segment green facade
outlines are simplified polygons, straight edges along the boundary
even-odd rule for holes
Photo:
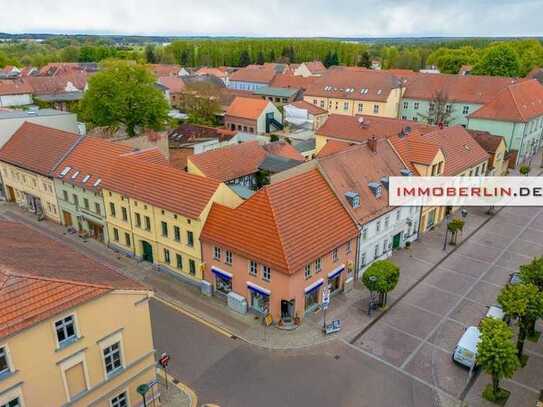
[[[60,215],[62,223],[67,227],[71,222],[71,226],[77,230],[107,244],[108,240],[108,235],[106,230],[105,211],[103,198],[101,191],[95,192],[71,184],[55,178],[55,188],[60,210]]]
[[[411,120],[425,122],[425,117],[429,116],[431,101],[418,99],[402,98],[400,105],[400,118],[406,120]],[[481,107],[481,104],[475,104],[459,102],[451,102],[448,104],[450,107],[451,113],[448,125],[450,126],[459,125],[466,127],[468,123],[468,119],[467,116]]]

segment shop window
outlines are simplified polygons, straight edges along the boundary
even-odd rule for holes
[[[263,293],[250,289],[250,305],[253,310],[260,314],[265,315],[269,313],[269,296]]]
[[[232,290],[232,282],[231,278],[218,274],[215,274],[215,287],[217,291],[221,293],[226,294],[230,293]]]
[[[315,308],[319,303],[319,289],[317,288],[305,293],[304,299],[305,301],[304,308],[306,312],[311,310]]]

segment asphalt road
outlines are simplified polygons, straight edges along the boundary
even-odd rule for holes
[[[150,305],[155,347],[160,352],[168,352],[171,356],[169,370],[172,375],[195,390],[201,403],[215,403],[223,407],[257,406],[261,407],[294,406],[350,406],[363,407],[367,406],[398,407],[442,406],[454,405],[444,395],[439,396],[432,388],[393,366],[377,360],[363,350],[341,341],[297,351],[272,351],[258,348],[220,334],[159,302],[152,300]]]

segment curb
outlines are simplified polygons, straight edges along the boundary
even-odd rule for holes
[[[178,380],[172,376],[170,374],[166,373],[167,380],[172,384],[178,388],[180,390],[186,394],[187,394],[190,399],[191,407],[197,407],[198,403],[198,398],[196,394],[189,386],[182,383]]]
[[[359,332],[354,338],[349,341],[350,344],[354,344],[362,336],[385,315],[400,301],[404,298],[423,281],[452,254],[457,250],[477,232],[498,214],[504,207],[500,207],[474,230],[441,259],[436,263],[410,287],[388,306]]]

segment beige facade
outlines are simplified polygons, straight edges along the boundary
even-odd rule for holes
[[[151,382],[156,378],[155,360],[148,303],[149,292],[114,290],[75,307],[9,336],[0,338],[0,347],[6,350],[8,357],[9,373],[0,382],[0,406],[18,399],[22,407],[74,406],[89,407],[111,407],[113,397],[126,397],[128,406],[138,406],[142,400],[136,391],[138,385]],[[75,321],[75,335],[73,339],[59,343],[56,323],[70,317]],[[148,400],[153,397],[149,391]],[[114,359],[120,361],[111,363]]]
[[[35,213],[41,210],[44,215],[55,222],[60,223],[60,212],[55,192],[55,188],[53,179],[18,167],[4,162],[0,162],[0,169],[7,199]]]

